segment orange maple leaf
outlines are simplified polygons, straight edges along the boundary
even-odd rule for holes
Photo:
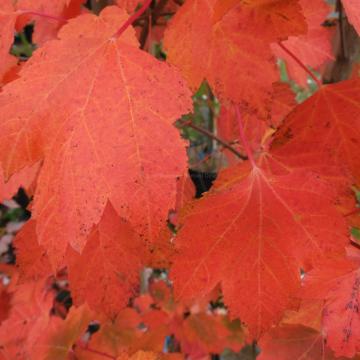
[[[143,244],[126,221],[120,218],[110,204],[106,207],[102,220],[90,235],[86,245],[81,255],[72,250],[65,259],[68,264],[70,289],[75,304],[79,305],[85,302],[89,304],[94,310],[102,312],[112,316],[116,315],[121,309],[127,305],[131,296],[137,293],[139,285],[139,276],[141,269],[141,264],[140,257],[143,251]]]
[[[133,225],[138,233],[152,243],[167,219],[168,210],[175,207],[176,193],[176,177],[182,174],[186,167],[185,144],[172,124],[181,114],[189,112],[192,104],[190,94],[177,72],[168,65],[157,60],[139,49],[133,31],[129,28],[118,40],[111,37],[128,16],[117,7],[107,7],[99,17],[87,14],[70,21],[59,33],[59,40],[48,43],[37,51],[21,72],[21,78],[8,84],[0,97],[0,117],[6,120],[0,124],[1,159],[6,177],[26,165],[45,159],[40,173],[34,200],[33,214],[37,221],[37,233],[41,244],[46,245],[53,266],[58,266],[65,252],[68,242],[78,251],[82,250],[93,225],[99,222],[108,199],[119,214]],[[165,94],[170,94],[164,102]],[[57,216],[65,211],[65,216]]]

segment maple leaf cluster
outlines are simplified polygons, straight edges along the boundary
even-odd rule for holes
[[[243,355],[246,351],[262,360],[360,358],[360,251],[349,231],[360,224],[353,190],[360,184],[360,81],[358,77],[325,86],[320,79],[326,62],[333,59],[331,44],[332,30],[322,25],[333,8],[322,0],[254,0],[116,1],[96,15],[86,8],[84,0],[0,0],[0,201],[11,198],[21,185],[31,197],[31,218],[14,238],[16,265],[0,264],[0,359],[117,359],[146,360],[169,358],[203,359],[228,349]],[[194,188],[188,176],[187,143],[174,123],[193,110],[192,96],[205,80],[221,106],[213,138],[223,144],[228,167],[221,169],[212,188],[199,199],[194,199]],[[36,50],[26,62],[9,53],[15,31],[20,33],[28,23],[33,24]],[[288,84],[279,81],[277,58],[284,60],[291,78],[306,88],[311,80],[317,91],[298,105]],[[360,33],[360,7],[357,0],[342,0],[342,6],[354,28]],[[161,43],[166,62],[150,54],[153,42]]]

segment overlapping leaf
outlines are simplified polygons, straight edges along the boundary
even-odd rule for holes
[[[2,169],[0,167],[0,201],[3,201],[5,199],[11,199],[17,192],[20,187],[27,191],[27,194],[32,195],[34,191],[35,187],[36,179],[40,167],[38,163],[35,163],[34,165],[24,168],[20,171],[16,173],[10,178],[8,182],[5,183]]]
[[[314,329],[321,333],[321,325],[322,313],[324,305],[323,300],[319,299],[302,299],[299,307],[295,310],[287,310],[280,324],[295,325],[300,325]]]
[[[10,313],[8,319],[3,322],[0,328],[0,354],[5,359],[21,359],[28,358],[42,333],[46,330],[50,322],[50,312],[53,302],[53,293],[45,291],[45,279],[31,282],[18,286],[12,300]]]
[[[67,259],[69,266],[69,278],[73,299],[75,304],[87,303],[96,310],[107,314],[113,316],[117,314],[119,310],[127,305],[131,296],[134,296],[139,287],[139,276],[141,269],[141,265],[140,256],[143,251],[142,247],[144,246],[128,223],[118,217],[114,209],[109,204],[105,209],[103,217],[97,228],[92,232],[81,255],[72,250]]]
[[[315,175],[304,171],[287,168],[268,155],[260,159],[260,167],[250,168],[247,164],[239,165],[224,172],[216,182],[212,191],[185,211],[181,220],[182,226],[176,239],[177,253],[171,273],[177,299],[199,298],[210,292],[217,284],[221,282],[225,302],[233,316],[238,316],[248,324],[253,336],[258,336],[272,324],[279,320],[285,308],[291,306],[292,298],[299,285],[300,268],[304,268],[328,251],[341,251],[348,240],[346,226],[341,216],[335,209],[332,189]]]
[[[360,33],[360,8],[359,8],[357,0],[342,0],[342,3],[345,9],[347,15],[351,23],[355,28],[357,31],[359,35]]]
[[[0,326],[2,322],[8,318],[11,307],[11,300],[12,294],[8,292],[8,291],[4,285],[2,284],[1,283],[0,290]]]
[[[198,358],[207,356],[210,353],[220,353],[226,348],[231,348],[235,351],[239,351],[244,344],[244,332],[242,327],[240,321],[237,321],[237,328],[232,331],[229,320],[225,316],[219,315],[214,315],[203,313],[193,314],[184,320],[175,322],[172,327],[174,330],[176,338],[180,341],[181,347],[183,352],[192,358]]]
[[[360,323],[359,314],[360,292],[360,282],[359,257],[355,262],[345,258],[336,259],[318,264],[316,268],[309,273],[306,278],[304,292],[303,296],[310,299],[318,299],[325,300],[322,322],[323,332],[327,339],[327,343],[330,348],[334,350],[336,356],[352,357],[360,351]]]
[[[84,335],[91,320],[93,320],[93,314],[86,305],[77,308],[76,307],[72,307],[64,322],[61,318],[52,318],[51,322],[45,332],[41,333],[37,342],[29,354],[31,359],[56,360],[63,360],[68,359],[76,343],[81,340],[81,336]]]
[[[293,166],[323,167],[332,165],[341,172],[345,164],[357,182],[360,182],[360,155],[359,151],[360,137],[360,81],[356,79],[342,82],[336,84],[323,86],[317,93],[300,105],[289,115],[280,131],[276,134],[273,144],[273,150],[287,162]]]
[[[256,115],[244,113],[242,120],[245,134],[251,148],[255,152],[259,152],[266,148],[269,142],[270,137],[277,127],[281,124],[285,117],[295,106],[295,101],[294,94],[291,90],[288,85],[284,83],[277,82],[273,84],[273,91],[270,104],[270,111],[271,115],[266,121],[258,118]],[[241,152],[245,155],[245,151],[239,139],[239,126],[234,107],[232,106],[222,106],[220,114],[217,120],[217,131],[220,137],[230,143]],[[239,158],[231,152],[225,149],[225,153],[230,164],[238,162]]]
[[[50,264],[44,247],[38,244],[36,233],[36,224],[34,220],[29,220],[17,235],[14,241],[14,245],[16,253],[16,261],[20,274],[20,281],[39,280],[40,278],[48,276],[52,273]]]
[[[38,46],[43,45],[46,41],[54,39],[59,29],[65,24],[67,19],[77,16],[81,13],[81,6],[86,0],[56,0],[52,1],[42,0],[16,0],[16,7],[20,12],[28,11],[43,14],[44,16],[29,14],[22,14],[17,20],[17,28],[20,29],[28,23],[33,22],[35,23],[33,38],[33,40]],[[49,16],[47,19],[46,15]]]
[[[118,8],[111,7],[105,9],[101,16],[83,15],[63,27],[59,35],[60,40],[50,42],[38,51],[24,68],[19,79],[9,84],[0,98],[0,117],[5,120],[0,124],[1,159],[6,177],[19,169],[40,159],[45,160],[39,177],[34,205],[34,216],[37,221],[37,231],[40,243],[45,244],[54,267],[60,264],[68,242],[78,251],[84,247],[86,238],[94,224],[99,222],[106,204],[109,199],[116,211],[133,225],[138,233],[148,241],[153,241],[166,220],[168,209],[174,207],[176,195],[176,177],[184,172],[186,161],[184,145],[172,124],[180,115],[189,111],[191,104],[190,94],[176,71],[136,48],[136,41],[132,31],[128,29],[118,40],[111,37],[128,16]]]
[[[327,304],[324,311],[323,326],[325,332],[327,336],[327,343],[335,352],[336,356],[341,356],[352,357],[360,351],[360,323],[359,314],[360,292],[360,270],[356,270],[344,277],[339,279],[337,284],[327,296]]]
[[[302,10],[298,0],[216,0],[214,7],[214,20],[215,22],[223,18],[227,13],[235,10],[240,16],[240,20],[243,24],[241,26],[248,31],[252,29],[255,32],[260,30],[263,38],[270,41],[285,39],[289,36],[305,33],[306,29],[306,25]]]
[[[308,26],[308,30],[306,34],[294,37],[292,35],[284,44],[288,50],[289,50],[304,64],[311,67],[312,69],[316,69],[326,61],[333,58],[331,47],[331,33],[329,29],[322,25],[330,11],[330,7],[325,1],[321,0],[314,1],[300,0],[306,20]],[[272,48],[277,56],[285,60],[287,65],[287,70],[291,78],[303,86],[307,86],[307,74],[295,61],[276,44],[272,44]]]
[[[9,53],[13,43],[15,30],[22,31],[24,26],[34,20],[36,23],[34,35],[34,39],[38,46],[50,39],[54,39],[59,28],[66,23],[66,19],[73,17],[80,14],[82,4],[85,0],[74,0],[44,1],[22,0],[15,1],[11,0],[0,0],[0,22],[1,26],[0,45],[0,55],[2,60],[0,66],[0,84],[2,84],[3,76],[6,75],[7,77],[3,83],[7,83],[15,69],[17,58]],[[30,15],[29,12],[35,12],[40,15]]]
[[[125,356],[126,353],[132,353],[135,351],[131,351],[131,346],[138,341],[142,333],[138,326],[141,322],[141,316],[133,309],[127,308],[120,311],[119,312],[115,320],[101,322],[99,331],[90,339],[89,346],[94,349],[115,357],[121,355]],[[87,360],[97,360],[99,354],[92,354],[79,347],[75,351],[77,358]]]
[[[330,349],[326,347],[322,334],[315,330],[304,326],[296,325],[285,325],[273,329],[260,341],[261,353],[258,359],[261,360],[275,360],[279,359],[286,360],[316,360],[320,359],[325,360],[333,360],[337,359],[341,360],[345,360],[345,358],[337,358]]]
[[[299,7],[296,1],[257,1],[253,2],[243,1],[218,2],[214,0],[188,0],[179,10],[169,26],[164,39],[165,48],[168,52],[168,60],[180,68],[184,76],[193,89],[197,89],[201,82],[206,78],[217,96],[222,99],[226,99],[249,105],[251,109],[262,115],[266,112],[271,89],[271,84],[276,81],[277,74],[269,45],[270,42],[285,38],[289,35],[305,31],[305,23]],[[294,22],[288,21],[296,17]]]
[[[12,0],[0,0],[0,24],[1,28],[0,41],[0,56],[1,60],[0,65],[0,85],[3,76],[11,67],[15,65],[17,60],[14,56],[10,55],[10,51],[12,44],[14,40],[14,32],[15,24],[17,16],[15,12]]]
[[[188,173],[186,173],[177,179],[177,196],[176,207],[176,211],[180,211],[185,205],[187,203],[192,199],[195,197],[195,187]]]

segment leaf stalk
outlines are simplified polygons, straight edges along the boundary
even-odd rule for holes
[[[64,18],[40,12],[31,10],[22,9],[17,11],[17,13],[20,15],[30,15],[37,16],[60,22],[65,22],[65,24],[68,20]]]
[[[278,46],[285,52],[302,68],[315,82],[318,85],[319,89],[322,85],[321,81],[307,68],[301,60],[286,47],[283,43],[279,42],[278,41]]]
[[[243,145],[248,158],[251,164],[254,168],[257,168],[256,162],[254,158],[253,153],[248,141],[247,140],[244,129],[240,110],[239,105],[235,105],[235,110],[239,128],[240,138]]]
[[[113,38],[117,38],[121,36],[121,34],[127,30],[127,28],[133,24],[148,8],[150,5],[152,1],[153,0],[146,0],[141,8],[130,17],[129,18],[116,32],[113,36]]]

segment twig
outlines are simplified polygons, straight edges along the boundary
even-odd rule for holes
[[[130,26],[145,12],[150,5],[152,1],[153,0],[146,0],[141,8],[130,17],[116,32],[113,36],[113,38],[117,38]]]
[[[243,155],[227,142],[209,131],[194,124],[190,121],[186,121],[188,122],[183,122],[181,123],[181,127],[185,127],[185,126],[189,127],[206,136],[215,140],[219,143],[225,148],[226,148],[237,156],[241,159],[244,160],[248,160],[247,156]]]
[[[306,73],[310,75],[313,80],[315,81],[319,88],[320,87],[322,86],[322,84],[318,78],[303,64],[301,60],[286,47],[280,42],[278,42],[278,46],[288,54]]]
[[[236,115],[238,122],[240,137],[241,141],[246,153],[249,160],[253,167],[255,168],[257,167],[253,154],[252,150],[247,140],[243,126],[240,110],[238,105],[235,105],[235,109]]]

